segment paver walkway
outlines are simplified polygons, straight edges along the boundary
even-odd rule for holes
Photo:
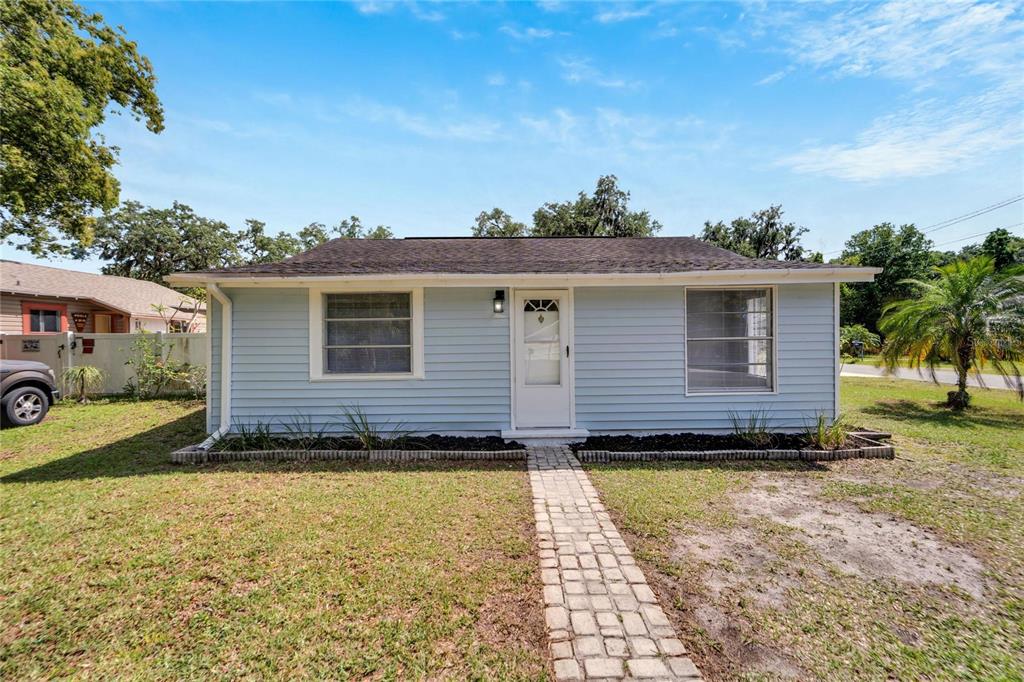
[[[665,679],[700,680],[700,676],[624,541],[615,527],[584,470],[568,447],[531,447],[528,452],[528,465],[539,545],[546,618],[557,680],[641,679]]]

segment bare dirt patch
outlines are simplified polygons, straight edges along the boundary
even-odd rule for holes
[[[967,550],[945,542],[934,533],[892,515],[866,512],[851,504],[821,500],[819,482],[802,477],[789,477],[784,480],[762,476],[746,491],[735,497],[735,505],[742,515],[759,515],[801,531],[799,538],[818,552],[823,559],[842,571],[869,580],[893,580],[918,585],[954,586],[979,600],[985,593],[984,565]]]
[[[790,647],[765,635],[751,619],[752,613],[787,613],[807,591],[807,582],[829,583],[834,571],[864,582],[879,581],[911,591],[929,587],[954,612],[971,609],[989,592],[982,562],[964,548],[948,543],[932,532],[891,515],[863,511],[850,502],[833,502],[821,496],[823,481],[806,472],[791,475],[774,472],[755,475],[749,487],[731,497],[738,522],[725,526],[694,525],[674,537],[664,559],[676,570],[651,572],[650,577],[663,602],[672,604],[673,618],[682,625],[683,637],[696,654],[709,679],[732,679],[749,674],[786,679],[812,679]],[[892,631],[906,644],[913,645],[918,635],[892,623]]]

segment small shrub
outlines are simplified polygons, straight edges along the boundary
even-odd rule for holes
[[[192,398],[199,400],[206,396],[207,379],[207,367],[204,365],[184,365],[181,372],[181,376],[179,380],[186,386]]]
[[[288,439],[295,448],[305,450],[313,450],[324,444],[325,440],[326,424],[322,425],[318,428],[313,427],[312,418],[308,415],[296,415],[290,420],[282,423]]]
[[[343,427],[350,436],[361,443],[367,451],[371,451],[382,448],[385,444],[400,447],[410,433],[403,429],[404,423],[397,423],[393,425],[386,419],[376,423],[357,405],[351,406],[342,406],[343,418]]]
[[[126,394],[136,399],[148,399],[157,397],[179,374],[178,369],[171,363],[164,360],[163,353],[164,345],[158,336],[141,331],[133,341],[125,364],[134,368],[135,378],[129,379],[124,388]]]
[[[270,424],[258,421],[251,424],[235,420],[234,434],[224,436],[216,442],[215,447],[219,450],[240,451],[263,450],[270,450],[275,449],[276,443]]]
[[[878,334],[873,333],[861,324],[847,325],[840,328],[840,345],[842,354],[853,357],[862,356],[864,352],[871,353],[877,352],[881,346],[881,340]]]
[[[826,450],[833,450],[842,447],[847,440],[850,428],[843,416],[839,415],[830,423],[826,414],[819,413],[814,422],[807,430],[807,436],[810,444],[819,449]]]
[[[173,347],[173,343],[164,342],[158,335],[143,331],[138,333],[129,350],[126,365],[133,367],[135,376],[129,379],[123,389],[125,394],[136,399],[149,399],[159,397],[171,386],[178,391],[184,388],[190,398],[200,399],[206,394],[206,367],[202,365],[193,365],[172,360],[165,351]]]
[[[735,435],[756,448],[764,448],[770,446],[774,441],[774,436],[770,430],[770,411],[766,409],[756,409],[746,413],[740,413],[729,410],[728,415]]]
[[[102,386],[106,373],[98,367],[87,365],[66,368],[62,375],[63,382],[74,391],[78,402],[84,404],[89,402],[89,394]]]

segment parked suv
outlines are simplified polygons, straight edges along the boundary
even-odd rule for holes
[[[40,422],[45,416],[49,408],[60,396],[54,372],[44,363],[32,361],[12,360],[0,360],[0,406],[4,422],[18,426],[26,426]]]

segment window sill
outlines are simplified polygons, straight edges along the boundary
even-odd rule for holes
[[[694,392],[688,391],[684,392],[685,397],[734,396],[768,396],[779,395],[779,390],[771,390],[739,391]]]
[[[341,382],[384,381],[419,380],[424,380],[423,374],[407,373],[394,374],[374,373],[369,374],[338,374],[310,375],[310,382]]]

